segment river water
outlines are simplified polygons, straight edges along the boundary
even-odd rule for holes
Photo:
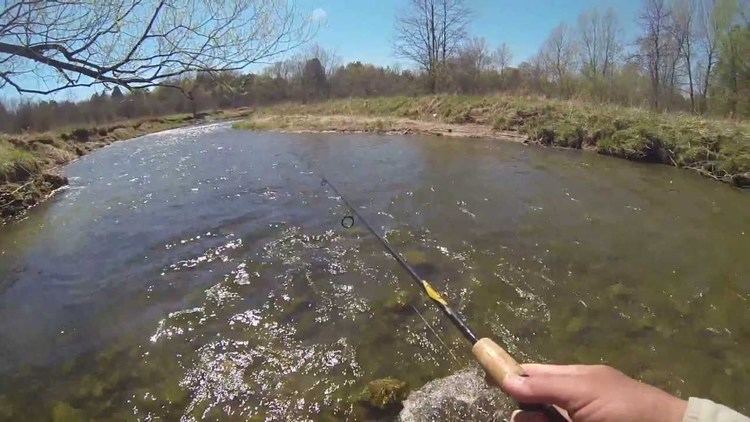
[[[421,296],[406,296],[410,305],[394,304],[394,291],[413,289],[408,278],[359,222],[347,230],[339,223],[349,212],[320,181],[325,175],[414,266],[453,302],[480,335],[496,338],[521,361],[607,363],[680,396],[706,396],[748,412],[750,376],[750,195],[675,168],[634,163],[587,153],[540,148],[508,142],[411,136],[343,135],[294,135],[235,131],[225,123],[163,132],[111,145],[65,167],[72,185],[21,222],[0,228],[0,419],[42,419],[52,417],[202,419],[304,419],[389,417],[358,404],[355,398],[369,380],[390,376],[405,380],[412,388],[471,364],[471,357],[462,337]]]

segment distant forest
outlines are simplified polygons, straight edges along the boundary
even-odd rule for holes
[[[529,59],[513,67],[513,52],[503,43],[493,46],[485,38],[473,37],[466,30],[473,14],[463,0],[409,0],[407,9],[397,17],[394,51],[396,55],[413,63],[411,68],[386,67],[358,62],[343,64],[334,51],[314,45],[257,73],[243,73],[239,71],[197,72],[170,79],[167,84],[182,87],[178,89],[167,86],[128,90],[115,85],[80,102],[18,100],[0,105],[0,130],[4,132],[46,131],[65,126],[95,125],[117,120],[245,106],[256,106],[288,101],[314,102],[332,98],[405,95],[412,96],[440,93],[479,95],[501,93],[550,97],[649,108],[658,111],[678,111],[741,119],[750,117],[750,6],[747,0],[644,0],[639,13],[640,35],[635,39],[623,40],[622,21],[615,10],[590,10],[580,15],[576,22],[565,22],[553,29],[537,53]],[[441,2],[444,16],[423,6]],[[440,27],[440,22],[453,22],[453,26]],[[433,28],[424,34],[420,28]]]

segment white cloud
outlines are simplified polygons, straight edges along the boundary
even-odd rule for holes
[[[312,11],[311,16],[311,21],[321,23],[326,21],[327,17],[327,13],[324,9],[320,8],[317,8]]]

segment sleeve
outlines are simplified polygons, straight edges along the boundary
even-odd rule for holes
[[[686,412],[683,418],[683,422],[750,422],[750,418],[743,415],[725,406],[706,399],[691,397],[690,396]]]

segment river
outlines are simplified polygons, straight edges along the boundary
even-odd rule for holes
[[[216,124],[168,131],[114,144],[84,157],[64,168],[72,184],[20,222],[0,228],[0,419],[89,418],[135,418],[307,419],[380,417],[353,399],[368,381],[393,375],[415,387],[471,364],[468,345],[431,304],[418,295],[406,296],[411,306],[394,303],[394,291],[413,289],[410,280],[359,222],[347,230],[340,221],[350,213],[320,179],[326,176],[425,278],[448,297],[479,334],[501,340],[520,361],[607,363],[676,394],[708,397],[747,412],[750,375],[750,195],[676,168],[628,162],[585,152],[549,149],[509,142],[412,136],[253,133]]]

